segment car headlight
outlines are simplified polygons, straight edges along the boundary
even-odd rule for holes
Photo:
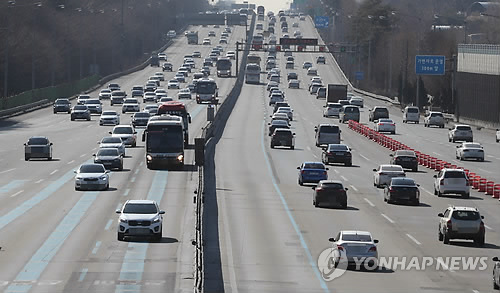
[[[157,223],[160,222],[161,218],[160,217],[156,217],[158,218],[153,219],[153,223]]]
[[[123,223],[128,223],[128,220],[124,218],[119,218],[119,221]]]
[[[177,157],[178,161],[182,162],[183,160],[183,155],[182,154]]]
[[[101,176],[99,179],[104,181],[107,180],[107,176]]]

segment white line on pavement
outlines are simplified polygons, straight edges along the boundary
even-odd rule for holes
[[[370,159],[365,156],[361,154],[359,154],[361,157],[368,161],[372,161]]]
[[[358,192],[358,190],[355,186],[351,185],[350,185],[353,190],[357,192]]]
[[[0,174],[6,173],[12,171],[16,169],[14,168],[10,169],[4,171],[1,171]]]
[[[56,169],[49,174],[52,175],[56,173],[57,171],[58,173],[58,169]]]
[[[492,172],[485,170],[481,168],[478,168],[478,170],[479,170],[486,173],[492,174]]]
[[[426,189],[421,187],[422,190],[431,195],[435,195],[432,193]]]
[[[442,156],[442,154],[435,152],[432,153],[438,156]]]
[[[10,197],[14,197],[22,193],[24,190],[21,190],[11,195]]]
[[[485,228],[489,230],[494,230],[492,228],[487,225],[484,225]]]
[[[341,173],[336,169],[334,169],[334,172],[337,174]]]
[[[386,215],[385,214],[381,214],[383,217],[391,223],[393,224],[396,222],[390,218]]]
[[[481,293],[477,290],[473,289],[472,292],[475,293]]]
[[[347,178],[341,175],[340,177],[345,181],[349,181]]]
[[[38,184],[44,181],[44,179],[40,179],[34,183]]]
[[[418,245],[421,245],[421,243],[415,238],[411,235],[410,234],[406,234],[408,237]]]
[[[375,206],[371,201],[366,198],[363,199],[372,207],[376,207]]]
[[[74,163],[76,161],[72,160],[66,164],[69,164],[67,165]]]
[[[82,157],[86,156],[86,154],[82,154],[82,155],[79,156]]]

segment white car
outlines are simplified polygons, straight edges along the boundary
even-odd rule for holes
[[[364,99],[360,97],[354,96],[349,99],[349,101],[350,105],[359,106],[357,107],[363,108],[364,106]]]
[[[390,132],[391,134],[395,134],[396,132],[396,127],[395,123],[392,119],[380,118],[375,125],[375,130],[378,132]]]
[[[294,69],[294,61],[287,61],[285,65],[285,68],[288,69]]]
[[[99,94],[99,99],[110,99],[111,97],[111,90],[109,89],[102,89]]]
[[[274,93],[276,94],[272,94],[269,101],[269,106],[273,105],[277,102],[283,102],[284,100],[284,98],[282,94]]]
[[[271,122],[277,120],[281,120],[286,121],[289,125],[290,120],[287,114],[285,113],[274,113],[271,117]]]
[[[121,138],[119,137],[113,137],[109,136],[111,137],[105,137],[101,139],[101,141],[96,142],[99,144],[99,148],[117,148],[119,151],[121,155],[125,156],[125,145]]]
[[[185,82],[185,78],[184,74],[183,74],[179,72],[180,73],[177,73],[174,77],[175,81],[176,79],[178,83],[183,83]],[[169,82],[170,83],[172,80],[169,81]]]
[[[137,132],[135,130],[133,126],[127,125],[118,125],[113,128],[114,129],[108,133],[112,135],[112,137],[117,137],[121,138],[125,145],[129,145],[133,147],[135,147],[137,138],[136,136]]]
[[[155,76],[158,76],[160,81],[164,81],[165,79],[165,77],[163,73],[161,72],[157,72],[156,71]]]
[[[138,99],[134,98],[126,98],[122,106],[122,113],[131,112],[139,112],[140,110],[139,102]]]
[[[475,159],[480,161],[484,161],[484,150],[481,144],[477,143],[471,143],[465,142],[460,145],[457,146],[456,153],[456,158],[462,160],[471,159]]]
[[[159,105],[153,104],[149,104],[151,105],[146,105],[143,110],[143,112],[147,112],[151,114],[152,115],[156,115],[158,111]],[[164,98],[163,98],[161,99],[166,99]],[[159,103],[157,104],[162,104],[160,103]]]
[[[77,104],[82,105],[84,105],[86,101],[87,100],[91,99],[90,95],[79,95],[77,99]]]
[[[120,124],[120,114],[116,111],[110,110],[106,110],[108,111],[103,111],[100,117],[99,124],[100,125],[116,125]]]
[[[391,178],[400,177],[406,177],[405,173],[403,169],[400,165],[396,165],[384,164],[378,167],[378,168],[372,170],[376,173],[374,173],[374,186],[379,187],[390,184]]]
[[[332,253],[334,260],[334,265],[336,268],[339,264],[350,265],[360,265],[362,266],[356,269],[361,269],[378,270],[378,253],[376,244],[380,241],[373,238],[370,232],[362,231],[349,231],[343,230],[338,233],[336,237],[329,238],[329,241],[333,243],[332,248]]]
[[[293,109],[290,107],[279,107],[275,113],[283,113],[287,114],[287,117],[288,115],[290,121],[293,121]]]
[[[313,67],[309,67],[311,68],[308,68],[307,73],[307,75],[317,75],[317,69]]]
[[[158,58],[159,60],[163,60],[166,61],[167,59],[167,55],[164,53],[158,53]]]
[[[178,89],[180,88],[179,81],[177,79],[173,79],[169,81],[167,86],[169,90],[170,89]]]
[[[299,80],[293,79],[289,81],[288,84],[288,88],[296,88],[296,89],[300,88],[300,84]]]
[[[191,92],[189,88],[184,88],[179,91],[177,95],[178,99],[191,99],[192,97]]]
[[[429,127],[433,125],[437,126],[444,129],[445,121],[443,114],[440,112],[429,112],[424,118],[424,125],[425,127]]]
[[[163,215],[165,212],[159,209],[158,204],[152,200],[127,200],[121,209],[116,210],[116,214],[120,214],[118,221],[117,237],[118,241],[123,241],[126,236],[132,236],[150,237],[159,242],[162,238],[162,233]]]
[[[105,169],[104,165],[100,164],[82,164],[78,169],[73,172],[76,174],[75,179],[75,190],[107,190],[109,187],[109,171]]]
[[[407,106],[403,111],[403,123],[413,122],[417,124],[419,123],[420,117],[420,112],[418,107],[414,106]]]
[[[461,194],[463,198],[470,198],[470,186],[469,179],[466,174],[464,170],[460,169],[443,169],[436,175],[434,175],[435,180],[434,183],[434,195],[440,197],[444,194]]]
[[[280,75],[276,74],[273,74],[272,76],[271,74],[270,81],[273,81],[277,83],[280,83]]]
[[[157,95],[153,92],[146,92],[143,97],[143,101],[144,103],[149,102],[156,102],[157,100]]]
[[[208,38],[204,38],[206,39],[203,39],[202,45],[211,45],[211,40]]]
[[[272,89],[270,88],[277,87],[280,85],[278,83],[273,81],[269,81],[266,87],[268,92],[269,91]]]
[[[454,127],[450,129],[448,136],[449,142],[464,141],[468,142],[472,142],[473,140],[473,135],[472,128],[468,125],[455,125]]]
[[[323,117],[339,117],[340,111],[341,111],[343,106],[339,103],[327,103],[327,105],[326,105],[323,113]]]
[[[88,108],[88,109],[92,115],[92,113],[98,114],[101,114],[102,112],[102,105],[100,100],[98,99],[86,99],[84,103]]]

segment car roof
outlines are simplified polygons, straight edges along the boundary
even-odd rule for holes
[[[327,184],[332,183],[339,184],[343,185],[343,182],[339,180],[322,180],[317,184]]]
[[[343,230],[339,232],[344,235],[366,235],[371,236],[371,233],[366,231],[350,230]]]
[[[475,207],[471,207],[457,206],[451,206],[448,208],[454,210],[471,211],[477,211],[479,210]]]
[[[381,164],[380,167],[400,167],[401,169],[403,168],[399,165],[387,164]]]
[[[156,204],[156,201],[152,200],[128,200],[124,203],[126,204],[128,203],[135,204]]]
[[[451,171],[455,171],[466,172],[462,169],[454,168],[443,168],[445,169],[440,170],[444,172]]]

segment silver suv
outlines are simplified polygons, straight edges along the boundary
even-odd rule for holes
[[[464,170],[460,169],[443,169],[436,175],[434,175],[435,180],[434,185],[434,194],[440,197],[444,194],[461,194],[463,198],[470,198],[470,185],[469,180]]]
[[[437,214],[440,218],[438,233],[438,237],[439,241],[443,241],[444,244],[448,244],[450,239],[464,239],[473,240],[476,245],[481,246],[485,244],[485,227],[483,221],[484,217],[480,215],[479,211],[475,208],[467,207],[454,207],[452,206],[447,208],[445,212]]]
[[[461,141],[472,142],[473,140],[473,135],[472,128],[468,125],[456,125],[452,128],[450,128],[449,134],[448,136],[449,142]]]

